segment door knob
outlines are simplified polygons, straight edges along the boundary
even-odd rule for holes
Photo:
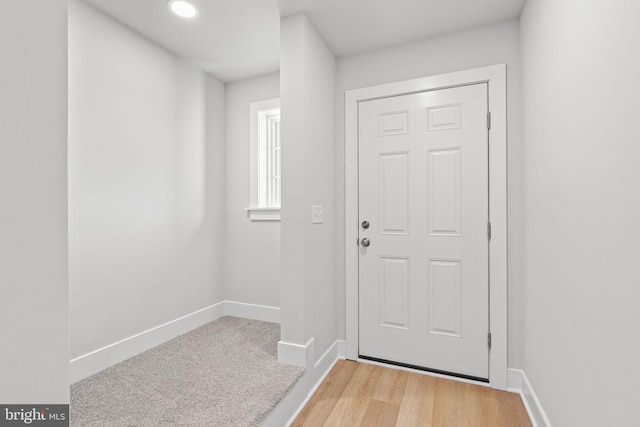
[[[361,241],[361,245],[364,247],[368,247],[370,244],[370,240],[367,238],[363,238]]]

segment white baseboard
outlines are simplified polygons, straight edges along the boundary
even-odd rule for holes
[[[344,341],[337,340],[314,364],[313,362],[303,375],[289,392],[278,404],[270,414],[262,422],[261,427],[275,427],[290,426],[317,390],[333,367],[338,360],[344,358],[340,353],[341,346],[344,347]],[[312,343],[313,339],[308,342]]]
[[[528,378],[523,370],[515,369],[508,369],[508,390],[520,394],[524,405],[529,415],[531,421],[534,427],[552,427],[552,426]]]
[[[321,380],[330,370],[339,358],[341,358],[339,349],[340,347],[340,342],[338,339],[334,344],[330,346],[324,354],[315,362],[314,367],[314,372],[316,375],[312,377],[312,382],[318,385]]]
[[[244,303],[232,301],[225,301],[225,315],[268,322],[276,323],[280,323],[280,308],[267,306]]]
[[[507,374],[507,391],[514,392],[520,394],[522,390],[522,379],[524,375],[523,371],[519,369],[513,369],[509,368]]]
[[[222,301],[218,303],[181,317],[93,351],[71,360],[69,370],[70,383],[72,384],[78,381],[167,341],[226,315],[278,323],[280,322],[280,308],[228,301]]]
[[[346,359],[346,341],[344,340],[339,340],[337,341],[338,347],[338,354],[340,359]]]
[[[278,342],[278,361],[283,364],[298,366],[307,368],[314,365],[315,345],[314,337],[312,338],[304,345],[282,341],[282,340]]]

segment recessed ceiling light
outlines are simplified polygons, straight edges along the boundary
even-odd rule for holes
[[[170,10],[176,15],[180,17],[188,19],[196,17],[198,14],[198,9],[194,4],[189,1],[183,0],[170,0],[167,5]]]

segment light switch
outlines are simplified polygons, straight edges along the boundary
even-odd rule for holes
[[[323,209],[322,205],[312,205],[312,224],[319,224],[323,223]]]

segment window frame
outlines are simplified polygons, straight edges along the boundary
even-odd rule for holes
[[[246,210],[251,221],[280,221],[280,205],[269,205],[260,199],[264,197],[265,189],[267,185],[264,181],[264,174],[261,168],[261,152],[267,151],[266,142],[266,133],[267,127],[265,121],[274,116],[273,110],[280,110],[280,98],[273,98],[250,103],[250,157],[249,161],[250,177],[250,205]],[[273,150],[281,150],[279,146]],[[281,184],[277,187],[281,188]]]

